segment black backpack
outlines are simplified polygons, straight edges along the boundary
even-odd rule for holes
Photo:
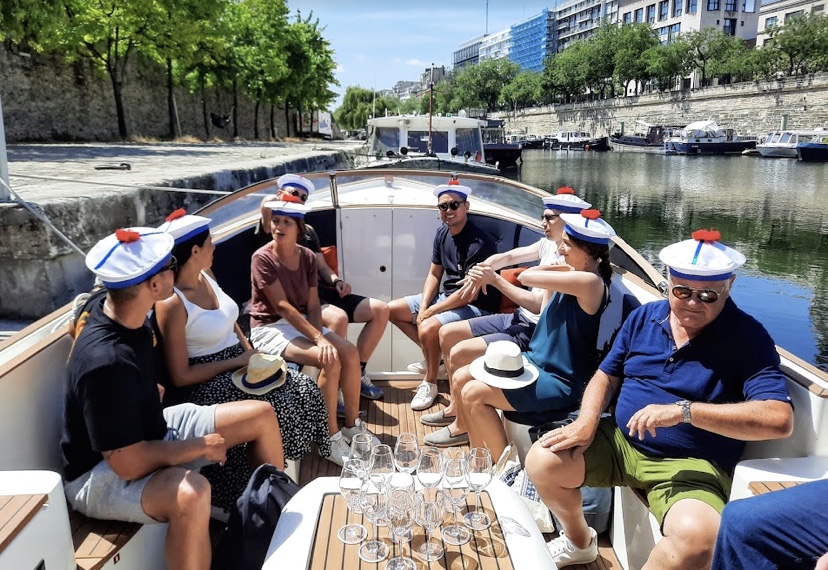
[[[245,490],[230,513],[227,526],[218,541],[214,549],[211,570],[260,570],[263,565],[270,541],[284,506],[299,490],[298,485],[284,472],[269,464],[263,464],[254,471]]]

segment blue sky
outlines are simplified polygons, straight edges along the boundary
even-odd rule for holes
[[[420,74],[431,65],[451,67],[453,53],[461,43],[484,33],[486,29],[486,0],[414,0],[406,3],[387,0],[287,0],[293,15],[298,8],[304,18],[311,10],[325,29],[323,35],[330,41],[335,53],[334,58],[338,65],[336,76],[342,85],[334,90],[343,95],[347,87],[358,85],[366,88],[389,89],[399,80],[419,80]],[[555,2],[546,0],[488,0],[488,32],[494,33],[536,15]],[[341,103],[341,96],[334,104],[331,111]]]

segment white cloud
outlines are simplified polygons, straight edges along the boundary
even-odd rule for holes
[[[417,59],[407,59],[404,63],[409,66],[420,67],[429,67],[431,62],[427,63],[421,60]]]

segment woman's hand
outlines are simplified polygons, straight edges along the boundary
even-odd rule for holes
[[[480,290],[479,285],[472,280],[468,275],[464,278],[457,282],[460,286],[459,293],[461,299],[468,302],[473,301],[477,296]]]
[[[336,349],[321,333],[316,343],[316,345],[319,350],[319,356],[320,364],[325,365],[338,360],[338,353]]]

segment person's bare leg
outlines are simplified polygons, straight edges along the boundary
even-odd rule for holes
[[[483,337],[476,337],[463,340],[456,344],[451,348],[447,362],[447,369],[450,367],[453,371],[469,365],[478,357],[485,354],[487,344]],[[455,383],[452,379],[452,373],[449,376],[452,394],[456,394],[456,391],[462,388],[461,384],[455,389]],[[446,410],[449,416],[455,415],[455,409],[452,399],[452,403]],[[458,426],[458,428],[465,430],[465,425]]]
[[[145,513],[160,522],[170,522],[165,541],[165,558],[169,570],[209,570],[211,561],[211,547],[209,533],[209,522],[211,510],[211,489],[207,480],[197,472],[175,467],[158,470],[148,481],[141,498],[141,505]]]
[[[468,421],[467,416],[468,411],[464,402],[462,393],[464,385],[473,379],[468,366],[464,366],[455,370],[450,379],[451,385],[451,391],[453,395],[452,404],[454,407],[456,418],[448,427],[451,435],[456,436],[467,432]]]
[[[663,539],[655,546],[642,570],[671,569],[705,570],[710,568],[721,517],[713,507],[697,499],[684,499],[675,503],[668,511],[663,524]]]
[[[510,411],[515,410],[505,397],[502,390],[490,386],[478,380],[471,380],[465,384],[461,391],[465,409],[467,410],[469,442],[470,447],[486,447],[490,450],[493,461],[497,461],[508,443],[504,427],[501,419],[497,412],[498,409]]]
[[[318,367],[320,372],[317,382],[324,399],[328,417],[328,429],[329,435],[335,435],[339,430],[336,412],[338,396],[339,382],[341,370],[341,360],[337,359],[322,366],[319,360],[319,351],[317,347],[303,336],[292,340],[285,349],[283,356],[286,360],[303,365]]]
[[[386,303],[372,298],[367,298],[359,303],[354,313],[354,321],[358,323],[366,323],[358,337],[356,345],[359,355],[359,362],[368,362],[382,337],[390,317],[390,308]],[[341,336],[345,339],[345,336],[337,332]]]
[[[591,535],[583,513],[581,489],[585,476],[585,462],[582,450],[570,449],[555,453],[535,442],[527,454],[525,464],[526,473],[535,486],[541,499],[559,521],[567,537],[577,547],[586,549],[591,539]]]
[[[216,406],[215,426],[218,433],[224,437],[227,448],[243,443],[248,443],[248,460],[253,469],[266,462],[280,469],[284,469],[284,453],[279,423],[273,408],[268,402],[253,400],[244,400]]]
[[[436,384],[437,380],[440,358],[439,331],[443,324],[433,316],[421,322],[418,331],[420,342],[423,352],[426,364],[426,372],[423,379],[426,382]]]
[[[390,313],[389,316],[390,321],[411,340],[420,345],[417,326],[413,321],[413,317],[407,302],[405,298],[400,298],[391,301],[388,305]]]
[[[451,361],[450,354],[457,344],[465,340],[473,338],[471,328],[468,320],[462,320],[449,323],[440,328],[439,333],[439,340],[442,360],[444,361],[447,373],[450,379],[452,372],[464,364],[455,367]]]
[[[360,386],[361,378],[359,354],[355,346],[343,338],[333,333],[329,333],[324,337],[337,349],[340,366],[338,388],[342,390],[345,407],[345,427],[353,427],[358,416],[360,401]]]
[[[348,318],[346,313],[338,307],[329,304],[325,304],[322,309],[322,319],[323,325],[331,331],[344,338],[347,336],[348,324]]]

